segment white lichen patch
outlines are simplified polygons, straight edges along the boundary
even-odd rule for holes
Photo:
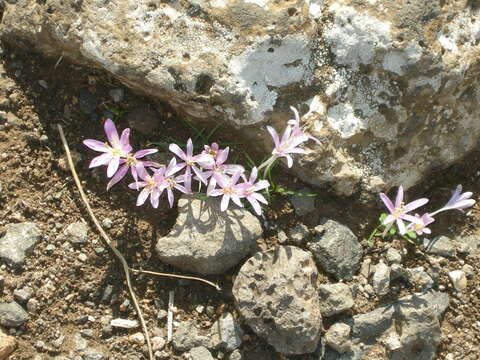
[[[351,66],[354,69],[358,69],[360,64],[369,64],[374,60],[375,54],[378,49],[387,49],[391,47],[390,22],[384,22],[362,13],[351,7],[340,5],[335,3],[329,7],[329,11],[334,15],[334,24],[325,32],[325,38],[330,45],[332,50],[336,57],[336,61],[340,64]]]
[[[416,43],[410,43],[405,47],[404,51],[398,50],[394,50],[389,52],[384,56],[383,63],[383,68],[388,71],[395,73],[398,75],[403,75],[405,66],[414,64],[419,61],[422,55],[422,50],[420,46]]]
[[[273,41],[268,37],[261,38],[255,45],[250,46],[239,55],[232,58],[229,65],[229,70],[237,87],[245,97],[247,103],[252,110],[251,118],[254,123],[262,121],[266,111],[272,110],[277,98],[277,92],[274,88],[283,86],[302,81],[308,84],[310,75],[309,66],[311,52],[309,39],[302,35],[288,35],[280,41]]]
[[[343,138],[348,138],[353,136],[361,131],[361,130],[367,128],[364,120],[354,115],[354,109],[351,104],[340,103],[329,108],[327,115],[327,119],[329,123],[332,128],[339,132],[340,136]]]
[[[454,53],[458,53],[461,48],[470,48],[477,45],[477,44],[480,39],[480,9],[476,9],[466,8],[465,10],[458,14],[455,18],[451,20],[443,31],[438,34],[437,40],[445,50]]]
[[[322,13],[322,9],[324,1],[325,0],[307,0],[307,2],[309,6],[309,13],[311,17],[315,19],[319,19],[321,17]]]

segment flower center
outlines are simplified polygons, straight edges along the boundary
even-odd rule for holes
[[[133,166],[137,164],[137,159],[129,154],[127,157],[126,162],[127,166]]]
[[[216,150],[210,149],[208,153],[210,155],[214,157],[215,159],[216,157],[218,152]]]
[[[399,207],[394,208],[392,215],[397,219],[401,218],[405,213],[406,211],[404,205],[406,205],[402,202]]]
[[[146,181],[146,186],[150,188],[152,188],[156,187],[157,184],[156,184],[155,180],[151,177],[149,177]]]
[[[124,155],[124,152],[121,150],[116,148],[112,148],[110,151],[112,156],[117,156],[119,157]]]

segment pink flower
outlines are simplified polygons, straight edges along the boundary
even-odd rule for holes
[[[266,180],[261,180],[255,183],[256,179],[257,179],[258,171],[256,167],[254,167],[250,175],[249,179],[240,185],[240,197],[243,198],[243,197],[247,199],[257,214],[257,215],[261,215],[262,211],[261,206],[259,203],[268,204],[268,203],[264,196],[258,193],[257,192],[267,188],[270,186],[269,182]]]
[[[271,166],[275,160],[282,157],[286,159],[288,168],[292,167],[293,163],[292,154],[305,154],[308,152],[298,146],[311,139],[314,140],[318,143],[320,143],[317,139],[312,136],[306,135],[300,125],[300,120],[298,112],[295,108],[291,107],[291,108],[295,115],[295,119],[289,120],[287,125],[281,138],[274,128],[270,126],[266,126],[274,142],[275,147],[272,152],[272,156],[259,166],[260,169]]]
[[[206,195],[213,196],[218,196],[222,195],[221,206],[221,211],[225,211],[228,207],[230,200],[231,200],[236,204],[241,207],[244,205],[241,203],[240,196],[242,196],[243,189],[241,184],[237,184],[238,181],[242,173],[235,173],[231,178],[226,175],[215,174],[216,182],[221,188],[212,190]]]
[[[463,212],[464,209],[470,207],[474,205],[476,201],[472,199],[470,199],[473,194],[472,192],[468,192],[462,193],[462,185],[458,185],[452,194],[451,198],[449,200],[446,205],[441,208],[433,213],[432,212],[432,216],[440,212],[455,209]]]
[[[110,178],[116,173],[119,167],[121,158],[127,157],[127,154],[131,152],[132,148],[129,142],[130,129],[128,128],[124,129],[120,138],[113,122],[111,119],[107,119],[104,124],[104,130],[109,142],[110,143],[105,143],[92,139],[87,139],[83,141],[84,145],[95,151],[105,153],[94,158],[89,165],[90,168],[107,165],[107,176]]]
[[[431,231],[427,226],[435,221],[435,219],[429,214],[427,213],[421,216],[419,214],[415,214],[415,217],[420,221],[416,223],[410,223],[407,227],[407,229],[415,231],[417,235],[430,234],[431,234]]]
[[[120,163],[122,166],[120,168],[111,179],[107,185],[107,190],[120,181],[125,176],[129,168],[132,176],[137,183],[138,179],[138,174],[139,168],[143,168],[147,166],[157,168],[161,166],[160,164],[150,161],[143,161],[138,159],[151,154],[156,153],[159,149],[143,149],[145,150],[140,150],[131,155],[131,153],[127,154],[126,159],[120,159]]]
[[[415,210],[415,209],[424,205],[429,201],[427,198],[422,198],[409,203],[405,205],[403,202],[403,196],[404,194],[402,186],[399,186],[398,191],[395,202],[395,206],[392,202],[384,193],[380,193],[380,197],[389,211],[391,213],[383,220],[383,225],[387,225],[396,221],[400,234],[402,235],[406,233],[406,228],[403,220],[409,221],[413,223],[421,225],[422,221],[414,216],[408,214],[408,212]]]
[[[185,161],[178,164],[179,168],[186,168],[184,175],[185,182],[185,186],[190,193],[191,191],[191,181],[192,175],[191,170],[193,169],[194,173],[196,174],[200,181],[206,184],[206,180],[204,176],[201,171],[195,164],[200,162],[207,163],[212,161],[212,157],[206,154],[201,154],[193,156],[193,144],[191,139],[187,140],[186,154],[177,144],[170,144],[169,150],[179,157],[181,159]]]
[[[204,169],[203,175],[205,179],[210,179],[207,191],[208,195],[209,190],[216,188],[216,177],[213,175],[217,174],[221,175],[228,174],[232,175],[238,172],[243,173],[244,171],[244,167],[240,165],[230,164],[224,164],[228,157],[229,153],[229,146],[224,149],[220,149],[216,143],[213,143],[211,147],[205,146],[205,150],[201,154],[208,154],[211,158],[210,162],[202,163],[204,162],[198,164]]]

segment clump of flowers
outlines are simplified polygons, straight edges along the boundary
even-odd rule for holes
[[[462,193],[462,186],[459,184],[453,192],[451,197],[444,206],[432,212],[426,212],[421,215],[416,212],[413,216],[411,212],[423,206],[430,201],[426,198],[421,198],[406,204],[404,201],[404,194],[403,187],[399,185],[395,201],[390,200],[386,194],[380,192],[380,198],[386,207],[389,213],[384,213],[379,217],[380,224],[371,234],[370,239],[376,235],[380,235],[384,237],[388,234],[394,235],[397,230],[401,236],[407,235],[410,238],[416,238],[417,235],[431,234],[431,230],[428,226],[435,221],[435,216],[442,212],[450,210],[457,210],[462,212],[475,204],[475,200],[471,199],[473,192],[466,192]],[[379,227],[383,227],[383,232],[378,232]]]
[[[280,140],[277,131],[268,125],[267,129],[274,140],[274,148],[270,157],[258,167],[253,167],[249,174],[240,164],[228,164],[229,147],[222,148],[216,143],[204,146],[204,150],[198,154],[194,154],[194,148],[192,140],[188,139],[184,150],[176,144],[172,143],[168,148],[174,155],[168,165],[142,160],[146,156],[156,153],[158,149],[145,149],[134,152],[129,140],[130,129],[124,129],[119,137],[116,127],[111,119],[107,119],[104,124],[104,129],[108,142],[89,139],[83,141],[84,145],[95,151],[103,153],[91,160],[90,167],[107,166],[107,176],[110,180],[107,185],[107,190],[122,180],[129,171],[134,181],[127,186],[131,189],[139,191],[136,206],[142,206],[149,197],[152,208],[158,208],[161,197],[165,194],[171,208],[174,203],[174,190],[186,194],[192,194],[195,181],[201,190],[202,184],[206,186],[206,196],[216,197],[221,195],[221,211],[225,211],[230,204],[230,200],[238,206],[244,207],[242,200],[246,200],[258,215],[262,214],[261,204],[268,204],[266,198],[261,194],[272,185],[266,179],[258,179],[259,170],[264,168],[266,173],[270,171],[278,158],[285,158],[288,168],[293,165],[293,154],[304,154],[308,152],[299,146],[309,140],[319,141],[315,138],[306,134],[300,126],[300,118],[297,110],[291,107],[296,119],[289,120]]]

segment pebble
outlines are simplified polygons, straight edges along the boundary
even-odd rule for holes
[[[28,319],[28,315],[22,307],[17,303],[13,301],[8,303],[0,303],[0,325],[7,327],[19,327],[25,323]]]
[[[455,270],[448,273],[449,276],[455,289],[459,292],[464,291],[467,287],[467,280],[466,276],[464,272],[460,270]]]
[[[0,259],[9,264],[20,267],[24,264],[26,258],[33,250],[36,244],[41,240],[42,236],[41,232],[35,224],[30,222],[24,222],[22,223],[6,225],[6,231],[4,236],[0,238]]]
[[[33,293],[33,291],[32,289],[28,287],[26,287],[19,289],[15,289],[13,293],[14,298],[18,303],[23,304],[27,303],[27,302],[31,297]]]
[[[315,211],[315,196],[305,196],[291,195],[290,200],[295,210],[296,215],[301,217],[306,215]],[[311,194],[314,192],[310,188],[305,187],[298,190],[299,193],[307,194]]]
[[[278,242],[281,244],[286,244],[288,241],[289,240],[288,237],[284,231],[279,231],[277,235]]]
[[[401,253],[396,249],[394,248],[389,248],[386,253],[385,256],[386,259],[389,264],[395,264],[393,263],[400,264],[402,260],[402,258]]]
[[[300,245],[305,242],[308,241],[310,234],[308,227],[303,224],[298,224],[289,231],[289,238],[293,244],[298,245]]]
[[[231,353],[229,354],[228,359],[229,360],[242,360],[242,354],[240,350],[236,349]]]
[[[322,316],[331,316],[345,311],[351,308],[355,305],[350,287],[348,285],[341,283],[334,284],[324,284],[319,286],[320,309]]]
[[[141,345],[143,345],[145,342],[145,338],[142,332],[138,332],[129,336],[129,340],[134,343]]]
[[[351,346],[351,342],[350,338],[351,328],[347,324],[341,323],[336,323],[329,328],[325,335],[325,340],[328,345],[336,351],[341,354],[342,354],[350,350]]]
[[[112,100],[116,103],[118,103],[122,101],[124,97],[124,90],[121,88],[114,88],[109,91],[109,95]]]
[[[166,341],[163,337],[157,336],[153,337],[152,336],[151,340],[153,351],[157,351],[161,350],[165,347],[166,343]]]
[[[378,296],[382,296],[387,295],[389,291],[390,281],[390,269],[387,265],[381,262],[376,265],[375,272],[372,279],[373,287],[375,291]]]
[[[50,254],[56,249],[55,245],[51,244],[48,244],[45,248],[45,252],[48,254]]]
[[[36,313],[38,311],[40,303],[34,298],[30,298],[32,299],[29,299],[26,306],[27,306],[27,310],[32,313]]]
[[[88,345],[88,342],[81,336],[82,335],[78,333],[76,334],[75,334],[73,339],[74,345],[74,347],[76,351],[81,351],[86,349]]]
[[[87,243],[88,233],[88,227],[85,223],[81,221],[77,221],[77,222],[71,224],[66,228],[65,233],[67,235],[68,239],[72,244],[77,245],[82,245]]]
[[[190,349],[190,356],[191,360],[214,360],[214,359],[208,349],[202,346]]]
[[[474,267],[468,264],[465,264],[462,268],[462,272],[463,270],[466,275],[468,279],[469,278],[473,277],[474,273]]]
[[[166,310],[160,309],[162,310],[159,310],[157,314],[157,318],[160,320],[166,319],[168,315],[168,312]]]
[[[104,218],[102,221],[102,226],[106,229],[110,229],[112,227],[113,223],[113,221],[109,218]]]
[[[242,340],[244,334],[240,326],[230,313],[224,314],[212,325],[210,335],[210,344],[209,348],[220,349],[226,350],[228,352],[240,347]]]
[[[102,295],[101,300],[102,303],[109,303],[112,297],[114,289],[113,285],[110,284],[105,287],[105,288]]]
[[[131,320],[119,318],[117,318],[111,320],[110,325],[114,327],[129,329],[137,328],[139,326],[137,321],[135,320]]]
[[[48,85],[46,81],[42,79],[38,81],[39,85],[45,89],[48,89]]]
[[[47,135],[44,134],[39,137],[39,142],[43,144],[45,144],[49,142],[49,139]]]

